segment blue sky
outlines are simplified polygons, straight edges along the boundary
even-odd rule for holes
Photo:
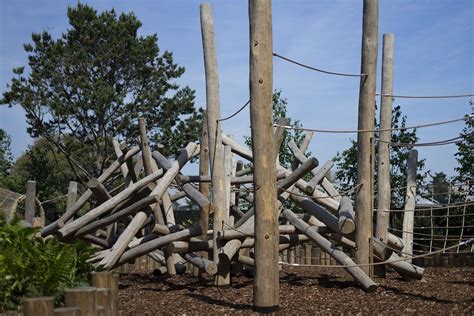
[[[429,95],[471,93],[474,89],[474,0],[380,0],[379,27],[379,52],[383,33],[395,33],[394,94],[407,95]],[[360,67],[362,0],[281,1],[273,0],[273,31],[274,51],[316,67],[340,72],[359,73]],[[142,35],[158,33],[160,49],[173,51],[176,62],[186,67],[186,72],[179,82],[196,90],[196,106],[205,106],[205,86],[199,15],[199,1],[112,1],[80,1],[89,4],[99,11],[114,8],[119,12],[134,12],[143,24],[140,31]],[[282,95],[288,99],[288,116],[300,120],[304,127],[328,129],[355,129],[357,125],[357,112],[359,79],[331,76],[314,72],[274,59],[274,89],[282,89]],[[48,29],[56,38],[68,28],[66,7],[75,5],[78,1],[48,0],[1,0],[0,5],[0,93],[4,92],[12,76],[11,68],[26,65],[27,57],[22,44],[31,41],[31,33]],[[220,85],[222,117],[232,112],[248,100],[248,14],[247,1],[211,1],[214,13]],[[408,115],[408,125],[458,118],[471,112],[468,99],[414,100],[397,99],[393,104],[402,106],[402,111]],[[33,140],[27,135],[24,114],[21,109],[0,107],[0,126],[12,136],[14,156],[19,156]],[[456,162],[454,156],[456,148],[453,144],[448,146],[419,148],[419,157],[426,160],[426,166],[433,171],[443,171],[452,176]],[[310,149],[321,163],[348,147],[350,138],[357,135],[315,134]],[[460,123],[418,130],[421,143],[456,137],[464,125]],[[224,123],[223,130],[241,141],[243,135],[250,135],[248,109],[234,119]],[[377,91],[380,90],[380,76],[381,54],[379,64]]]

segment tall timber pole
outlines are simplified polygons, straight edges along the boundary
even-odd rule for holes
[[[356,246],[355,259],[358,264],[369,264],[371,260],[370,255],[370,242],[372,235],[373,187],[373,168],[371,155],[374,138],[374,132],[369,132],[359,131],[357,139],[357,176],[359,188],[356,200]],[[378,0],[364,0],[363,5],[363,21],[361,63],[361,75],[359,98],[358,130],[374,130],[375,102],[376,75],[377,65],[378,35]],[[361,267],[365,273],[372,277],[372,268],[366,265]]]
[[[276,183],[275,146],[272,116],[273,65],[272,60],[272,11],[271,0],[249,0],[250,37],[250,110],[254,171],[254,183],[255,231],[255,267],[254,290],[254,310],[261,312],[271,312],[279,308],[278,232],[278,214],[276,206]]]

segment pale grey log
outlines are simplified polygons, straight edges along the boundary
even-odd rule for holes
[[[321,185],[323,188],[327,193],[330,196],[338,202],[340,202],[342,198],[341,194],[337,191],[333,185],[329,180],[327,177],[324,177],[321,183]]]
[[[412,263],[404,261],[398,261],[402,258],[401,257],[394,253],[393,253],[388,261],[389,263],[388,265],[400,274],[404,279],[409,280],[414,279],[421,280],[423,277],[424,271],[425,269],[412,264]],[[389,262],[391,261],[397,261],[395,262]]]
[[[331,243],[322,236],[313,228],[297,217],[294,213],[287,209],[284,209],[282,213],[286,218],[300,230],[304,232],[313,241],[320,247],[329,254],[341,265],[355,265],[351,258],[347,256],[344,252],[332,246]],[[377,284],[359,267],[354,266],[352,267],[345,267],[345,269],[361,286],[366,292],[374,292],[377,288]]]
[[[156,195],[152,195],[145,198],[125,208],[106,217],[94,221],[79,229],[74,235],[76,238],[81,235],[89,233],[118,221],[140,210],[149,206],[150,205],[159,201],[159,197]]]
[[[389,246],[398,250],[401,251],[405,246],[403,239],[393,234],[389,233],[388,236],[388,244]]]
[[[279,164],[279,155],[280,149],[284,139],[285,133],[285,128],[281,126],[286,126],[289,122],[288,118],[284,117],[281,117],[278,121],[274,131],[275,151],[276,155],[275,160],[276,158],[276,163]]]
[[[137,246],[131,249],[126,251],[122,256],[118,262],[115,267],[128,262],[137,258],[152,251],[164,246],[172,242],[182,240],[188,239],[191,237],[195,237],[201,234],[201,226],[193,226],[193,227],[171,234],[160,237],[144,243]]]
[[[231,146],[232,152],[250,161],[253,161],[253,156],[252,151],[247,148],[246,147],[241,145],[224,134],[222,134],[222,144]]]
[[[130,165],[129,170],[132,170],[134,171],[132,172],[130,172],[132,176],[132,180],[133,178],[135,183],[137,181],[143,167],[143,160],[142,156],[138,156],[136,160],[136,162],[133,168],[133,170]],[[131,162],[129,163],[131,164]]]
[[[299,147],[299,149],[304,156],[304,153],[307,149],[312,138],[313,134],[313,132],[311,131],[306,131],[305,134],[304,138]],[[301,163],[298,161],[299,160],[295,158],[291,166],[291,170],[295,170],[298,166]]]
[[[206,101],[207,107],[210,162],[212,181],[212,200],[214,211],[214,240],[213,259],[219,267],[218,259],[218,255],[221,245],[216,242],[217,236],[217,232],[223,229],[223,221],[225,221],[226,207],[224,176],[224,163],[222,153],[221,129],[219,125],[220,113],[219,81],[218,77],[215,41],[214,24],[211,5],[207,2],[200,5],[200,13],[202,40],[203,45],[206,87]],[[224,286],[230,284],[230,279],[221,277],[218,273],[215,278],[215,284]]]
[[[392,121],[392,107],[393,81],[393,60],[394,62],[393,47],[394,38],[393,34],[384,34],[383,39],[381,91],[380,102],[381,106],[380,113],[380,129],[378,147],[378,154],[377,209],[384,210],[377,212],[375,235],[377,239],[387,244],[388,242],[388,230],[390,214],[391,196],[390,169],[390,148]],[[385,265],[375,266],[375,272],[380,276],[385,277]]]
[[[103,184],[99,182],[100,181],[96,178],[91,178],[87,183],[87,187],[91,190],[99,203],[100,204],[101,204],[108,200],[112,198],[112,197],[107,190]]]
[[[71,208],[76,203],[78,190],[78,183],[75,181],[70,181],[69,184],[68,189],[67,202],[66,206],[66,210]],[[69,222],[73,220],[73,217],[69,219]]]
[[[317,170],[314,176],[308,183],[305,189],[305,193],[312,194],[315,190],[316,186],[320,184],[320,183],[330,170],[333,167],[334,163],[332,160],[328,160],[322,167]]]
[[[33,223],[33,218],[35,217],[36,211],[36,181],[33,181],[29,180],[26,185],[26,189],[25,208],[25,213],[24,215],[25,221],[31,224]]]
[[[403,231],[402,235],[405,247],[404,247],[403,251],[407,257],[412,256],[413,254],[413,243],[414,221],[414,216],[416,204],[416,175],[418,158],[418,154],[417,150],[412,149],[409,153],[407,169],[407,185],[404,211],[403,216]],[[406,261],[411,263],[411,258]]]
[[[304,163],[295,170],[284,179],[278,182],[278,195],[282,194],[282,193],[313,169],[318,165],[318,161],[316,158],[312,157],[312,158],[307,159]]]
[[[203,118],[201,136],[200,146],[199,167],[199,177],[207,177],[209,174],[209,140],[208,131],[207,116],[207,112],[205,109],[203,113]],[[203,234],[201,235],[202,240],[206,240],[207,236],[206,232],[207,232],[209,224],[209,215],[211,211],[211,204],[209,200],[210,185],[207,183],[199,183],[199,190],[203,197],[207,199],[209,204],[208,206],[202,206],[200,210],[200,223]],[[208,258],[208,252],[202,252],[201,256],[206,259]]]
[[[356,240],[357,248],[355,254],[356,263],[365,265],[361,268],[371,277],[374,270],[368,265],[371,261],[370,252],[370,245],[369,241],[372,237],[373,191],[373,172],[374,168],[373,164],[372,149],[374,138],[374,132],[358,132],[357,137],[357,184],[360,185],[359,191],[356,197],[356,208],[357,212],[356,221]],[[375,104],[375,96],[377,61],[378,39],[378,0],[364,0],[363,5],[362,41],[361,64],[361,74],[365,74],[360,79],[358,122],[358,130],[374,130]]]
[[[145,186],[154,181],[163,175],[163,171],[160,170],[140,180],[129,187],[125,189],[104,203],[93,209],[88,212],[74,221],[66,225],[58,231],[61,237],[63,238],[73,233],[82,227],[86,225],[100,216],[106,213],[111,210],[120,203],[132,195]],[[156,194],[152,191],[152,195]]]
[[[111,269],[119,259],[126,249],[128,245],[132,240],[140,229],[147,218],[146,212],[140,212],[135,215],[133,219],[124,231],[119,237],[113,246],[110,251],[98,265],[107,269]]]
[[[183,198],[187,196],[185,192],[184,191],[180,191],[176,193],[175,192],[172,196],[171,194],[170,197],[171,202],[173,202]]]
[[[148,175],[152,173],[151,156],[151,151],[148,142],[147,134],[146,129],[146,122],[144,118],[139,118],[139,127],[140,145],[142,153],[143,164],[144,166],[145,174]]]
[[[218,239],[225,240],[229,240],[233,239],[247,237],[256,235],[254,234],[256,233],[252,230],[241,229],[237,230],[239,231],[230,229],[228,230],[224,230],[218,233]],[[282,234],[291,234],[296,232],[295,226],[291,225],[278,225],[278,232]]]
[[[219,262],[223,261],[221,262],[225,263],[220,265],[221,269],[228,269],[224,271],[220,271],[221,274],[225,276],[229,275],[228,277],[230,278],[230,265],[231,261],[235,254],[237,254],[243,242],[237,239],[232,239],[234,240],[229,240],[222,249],[220,253],[219,254]]]
[[[61,218],[42,229],[41,233],[43,237],[55,232],[60,226],[60,223],[64,224],[79,211],[92,195],[92,191],[86,190],[76,203],[61,216]],[[139,147],[133,147],[133,148],[113,162],[104,172],[98,179],[102,183],[106,181],[109,177],[113,175],[118,168],[126,161],[132,158],[135,154],[139,152]]]
[[[250,168],[245,168],[241,170],[238,170],[236,173],[236,177],[239,177],[244,176],[248,174],[253,172],[253,169],[249,167]],[[239,162],[243,163],[242,161]],[[232,149],[232,146],[231,147]]]
[[[184,255],[184,258],[189,262],[200,269],[200,270],[205,272],[210,275],[215,275],[217,272],[217,266],[215,262],[199,256],[191,252]]]
[[[123,177],[125,181],[125,187],[127,187],[131,184],[133,183],[132,176],[130,172],[130,170],[128,166],[129,165],[133,166],[132,161],[129,159],[126,163],[121,165],[120,167]],[[114,137],[112,141],[113,147],[117,158],[123,155],[118,139]],[[131,168],[132,173],[133,172],[134,168]]]
[[[166,221],[167,224],[172,225],[176,224],[176,222],[174,214],[174,210],[169,196],[167,192],[166,191],[162,193],[162,198],[163,210],[165,215]],[[170,185],[172,180],[171,179],[167,185],[168,186]]]
[[[230,207],[230,213],[234,215],[235,216],[239,216],[237,217],[241,218],[245,216],[245,213],[242,212],[238,206],[232,204]],[[234,225],[236,224],[232,225],[232,226],[236,226]]]
[[[355,229],[355,225],[354,221],[355,215],[353,207],[352,200],[348,197],[343,197],[341,200],[338,211],[338,226],[341,233],[346,235],[352,233]]]

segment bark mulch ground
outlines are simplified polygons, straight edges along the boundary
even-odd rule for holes
[[[296,315],[307,314],[399,314],[474,315],[474,267],[454,268],[427,268],[423,281],[403,281],[395,272],[389,272],[387,279],[377,278],[376,282],[380,285],[376,292],[368,294],[359,289],[348,274],[339,268],[286,267],[280,272],[280,303],[281,309],[277,314],[292,314]],[[119,308],[122,315],[184,314],[191,315],[202,314],[206,315],[219,313],[226,314],[256,314],[252,310],[253,279],[241,275],[233,277],[231,288],[219,289],[213,286],[212,278],[208,277],[201,281],[188,275],[176,276],[157,276],[141,274],[121,275],[119,287],[120,291]]]

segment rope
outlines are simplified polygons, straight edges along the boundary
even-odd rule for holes
[[[52,199],[41,202],[40,205],[43,205],[57,200],[64,199],[62,198],[69,196],[66,194],[61,196],[60,196]]]
[[[273,51],[273,56],[277,57],[284,60],[299,66],[315,71],[327,74],[334,75],[350,77],[363,77],[367,75],[365,74],[354,74],[342,73],[324,70],[310,66],[301,63],[287,57],[285,57],[274,52]]]
[[[416,96],[402,95],[398,95],[384,94],[376,93],[377,96],[389,97],[396,98],[418,99],[438,99],[453,98],[457,98],[470,97],[474,96],[474,94],[468,94],[452,95],[448,95],[428,96]]]
[[[371,263],[363,264],[339,265],[329,267],[338,268],[361,267],[367,266],[384,265],[404,261],[406,261],[419,258],[426,257],[439,253],[444,252],[447,250],[460,246],[469,245],[474,239],[470,239],[455,245],[431,252],[419,255],[413,256],[409,256],[402,258],[397,259]],[[279,261],[278,264],[283,265],[289,266],[310,267],[328,267],[328,265],[324,265],[302,264],[292,264],[284,262]]]
[[[370,132],[393,131],[401,130],[414,129],[429,127],[447,124],[467,120],[474,116],[473,115],[466,115],[461,118],[431,123],[423,124],[407,127],[394,128],[378,129],[353,130],[336,130],[316,129],[300,127],[284,125],[274,123],[273,125],[276,127],[280,127],[288,129],[317,132],[322,133],[349,133]]]
[[[404,143],[385,141],[379,140],[379,142],[386,143],[392,146],[393,147],[413,147],[434,146],[439,146],[446,145],[458,142],[460,140],[464,138],[460,136],[457,137],[441,141],[428,142],[424,143]]]
[[[456,207],[460,207],[472,205],[474,204],[474,202],[466,203],[463,202],[459,203],[454,203],[446,205],[442,207],[438,207],[422,208],[411,210],[395,210],[377,209],[372,210],[375,212],[413,212],[424,211],[439,210],[451,208]]]
[[[248,100],[244,105],[235,112],[232,114],[224,118],[219,119],[217,120],[218,122],[221,121],[225,121],[232,118],[238,114],[250,104],[250,100]]]

